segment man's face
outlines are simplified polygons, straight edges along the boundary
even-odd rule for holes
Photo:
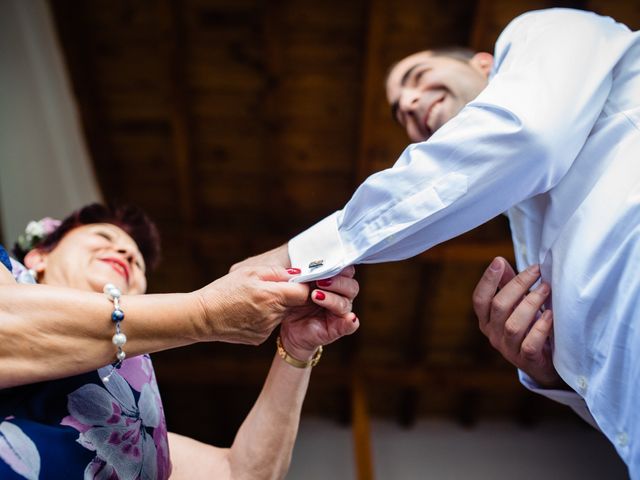
[[[386,86],[387,97],[395,119],[404,127],[410,139],[415,142],[426,140],[439,128],[458,113],[464,106],[475,98],[486,86],[493,59],[489,53],[479,53],[468,62],[445,56],[434,55],[427,50],[406,57],[393,67],[387,79]]]

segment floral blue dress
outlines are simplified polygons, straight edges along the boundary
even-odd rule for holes
[[[92,372],[71,377],[0,390],[0,479],[90,479],[103,480],[167,479],[171,471],[164,412],[151,360],[148,354],[125,360],[121,368],[114,373],[106,383],[101,380],[112,369],[107,366]],[[24,274],[24,267],[13,261],[13,273],[17,278]]]
[[[10,260],[8,255],[6,251],[2,245],[0,245],[0,263],[6,267],[11,272],[12,268]]]

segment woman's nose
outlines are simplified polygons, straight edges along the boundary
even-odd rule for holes
[[[132,263],[133,263],[134,259],[134,251],[129,248],[125,246],[120,246],[117,248],[117,252],[123,256],[126,260],[127,262]]]

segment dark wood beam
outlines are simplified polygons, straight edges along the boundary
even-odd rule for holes
[[[459,364],[449,363],[445,365],[417,364],[409,367],[405,365],[367,365],[357,363],[345,368],[344,364],[322,363],[314,368],[311,382],[323,388],[352,387],[354,374],[364,383],[378,388],[382,385],[390,390],[407,387],[418,388],[436,388],[448,391],[457,392],[476,389],[482,392],[499,390],[506,393],[521,392],[522,388],[513,369],[500,368],[492,364],[480,365]],[[173,356],[169,361],[157,356],[154,361],[160,381],[169,383],[173,386],[210,385],[256,386],[263,384],[269,364],[267,359],[250,359],[240,362],[232,358],[214,359],[203,356],[183,359]],[[215,369],[210,368],[213,362],[217,365]],[[185,375],[184,371],[189,371],[190,375]]]
[[[287,148],[282,141],[290,134],[283,130],[282,105],[287,102],[282,84],[283,78],[290,66],[286,64],[284,38],[287,26],[283,20],[286,16],[285,9],[290,7],[281,0],[274,0],[266,3],[262,15],[262,45],[260,61],[258,65],[262,70],[263,84],[258,94],[260,107],[256,111],[263,145],[262,154],[262,179],[256,187],[265,201],[260,205],[261,209],[259,216],[266,224],[262,228],[267,232],[286,232],[290,225],[303,209],[294,202],[290,202],[286,194],[274,194],[274,192],[286,192],[286,179],[291,177],[282,160],[282,152]],[[286,240],[282,238],[269,245],[269,249],[282,243]],[[248,250],[257,253],[264,250]]]
[[[192,129],[189,113],[189,97],[186,76],[187,43],[184,16],[184,3],[178,0],[167,0],[169,35],[169,70],[171,98],[169,114],[172,132],[173,154],[176,169],[177,191],[179,200],[181,215],[188,238],[192,237],[196,215],[194,198],[192,141],[191,134]]]
[[[375,477],[372,453],[371,438],[370,418],[367,401],[366,388],[361,378],[355,373],[352,378],[352,430],[354,446],[356,473],[357,480],[373,480]]]
[[[459,263],[482,264],[488,265],[495,256],[502,256],[510,262],[514,264],[514,258],[513,245],[508,241],[478,242],[461,241],[455,239],[439,245],[425,252],[418,257],[422,262],[429,263],[437,263],[446,262]]]
[[[485,44],[485,40],[487,36],[490,12],[490,0],[477,0],[476,5],[472,29],[470,37],[469,46],[474,50],[479,51],[483,49]]]
[[[384,38],[385,11],[387,3],[382,0],[370,0],[368,4],[364,52],[362,63],[362,84],[360,126],[357,160],[354,178],[354,187],[360,184],[371,172],[371,163],[373,151],[375,144],[375,131],[374,127],[376,106],[380,100],[380,86],[383,80],[383,67],[380,60]]]
[[[118,192],[117,188],[118,174],[113,172],[113,155],[111,146],[107,139],[107,123],[102,100],[99,95],[100,90],[97,84],[95,70],[95,60],[96,50],[93,37],[88,26],[86,13],[87,3],[70,0],[49,0],[58,38],[61,44],[66,65],[75,96],[77,98],[81,122],[98,182],[106,200],[113,200],[112,192]]]
[[[409,330],[409,336],[406,340],[405,356],[408,367],[424,363],[425,357],[425,345],[427,341],[426,334],[428,330],[427,319],[427,313],[430,309],[433,299],[437,298],[441,268],[441,263],[425,263],[420,266],[420,275],[418,291],[415,303],[414,312]],[[406,427],[413,425],[417,418],[420,399],[420,389],[410,385],[402,391],[400,398],[398,416],[399,423]],[[427,295],[422,295],[421,292],[431,292]]]

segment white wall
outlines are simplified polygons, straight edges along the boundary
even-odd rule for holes
[[[84,142],[62,55],[55,34],[51,16],[45,0],[0,0],[0,215],[5,244],[10,245],[24,229],[28,220],[49,216],[62,217],[81,205],[101,199]]]
[[[431,420],[419,422],[414,428],[406,430],[388,421],[373,421],[372,428],[376,480],[406,480],[423,479],[446,480],[468,479],[477,480],[499,480],[503,479],[536,480],[549,479],[612,480],[628,478],[626,469],[604,437],[596,431],[573,422],[557,423],[545,423],[530,429],[525,429],[506,422],[484,422],[471,429],[465,429],[452,422]],[[303,418],[288,480],[346,480],[355,478],[351,431],[331,422],[310,418]]]

